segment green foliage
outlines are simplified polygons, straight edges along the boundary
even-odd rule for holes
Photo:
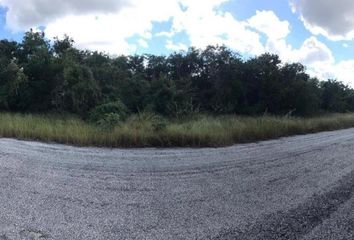
[[[69,37],[70,36],[65,35],[64,38],[64,39],[55,38],[54,44],[53,46],[53,50],[55,54],[59,57],[65,57],[65,56],[69,51],[73,49],[74,40]]]
[[[122,119],[121,115],[120,115],[116,113],[107,113],[103,115],[94,123],[98,126],[104,129],[110,130],[122,123]]]
[[[97,105],[100,93],[99,88],[96,82],[90,69],[86,66],[75,63],[68,63],[65,67],[63,77],[64,81],[62,91],[62,98],[64,109],[67,109],[71,112],[77,113],[82,115],[87,113],[91,109]]]
[[[259,117],[246,117],[230,115],[214,117],[207,115],[201,115],[177,121],[168,121],[154,114],[146,112],[129,117],[127,121],[105,131],[100,127],[83,121],[77,117],[42,115],[0,113],[0,137],[15,137],[21,139],[48,141],[83,146],[129,147],[217,147],[240,143],[250,142],[300,134],[354,127],[354,114],[338,114],[312,118],[282,117],[263,116]]]
[[[353,95],[353,91],[346,86],[340,82],[333,80],[329,80],[321,83],[322,89],[322,108],[327,111],[332,112],[342,112],[349,111],[353,110],[354,105],[348,105],[353,102],[352,101]]]
[[[137,129],[141,128],[148,129],[153,132],[157,132],[165,130],[167,126],[167,120],[159,115],[158,115],[154,113],[145,111],[146,112],[139,113],[135,115],[134,115],[128,119],[127,123]]]
[[[285,115],[308,116],[326,112],[347,112],[354,111],[354,90],[336,80],[320,81],[308,75],[304,66],[299,63],[285,64],[277,55],[265,54],[245,60],[238,54],[224,46],[209,46],[204,49],[191,48],[185,52],[173,53],[167,56],[141,55],[112,57],[104,53],[78,50],[74,46],[74,42],[68,35],[61,39],[55,38],[52,45],[43,33],[31,30],[25,34],[22,42],[18,43],[5,40],[0,40],[0,110],[36,112],[51,112],[56,111],[76,114],[86,119],[89,113],[113,104],[118,100],[127,107],[127,112],[136,113],[144,111],[151,111],[164,117],[181,119],[197,113],[226,114],[261,115],[268,113],[274,115]],[[123,109],[102,112],[96,121],[101,121],[102,125],[113,126],[125,120]]]
[[[27,104],[26,108],[32,111],[44,111],[50,108],[50,93],[55,83],[54,84],[55,79],[52,62],[52,53],[49,41],[46,40],[44,34],[39,32],[30,31],[26,33],[22,42],[19,46],[18,53],[18,64],[24,69],[24,73],[27,77],[28,81],[28,86],[21,91],[25,91],[25,95],[20,101],[27,101],[23,105]]]
[[[90,112],[90,116],[89,117],[90,121],[104,128],[112,128],[118,125],[127,119],[128,115],[129,115],[129,111],[125,105],[120,101],[114,101],[116,102],[111,102],[97,106]]]
[[[7,62],[0,61],[0,108],[7,110],[11,108],[16,108],[16,103],[18,99],[20,89],[27,83],[27,77],[15,62],[5,63]]]

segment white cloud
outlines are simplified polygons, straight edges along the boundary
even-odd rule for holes
[[[354,0],[337,0],[339,1],[331,0],[290,0],[290,2],[294,12],[298,12],[301,16],[302,21],[303,21],[306,28],[316,35],[321,34],[332,40],[342,40],[346,39],[349,40],[354,39]]]
[[[316,37],[311,37],[305,40],[301,47],[298,49],[294,49],[291,45],[287,43],[287,38],[290,33],[290,23],[287,21],[282,21],[276,16],[274,12],[270,11],[257,11],[256,14],[249,19],[247,21],[249,27],[255,29],[259,32],[263,33],[267,38],[265,46],[265,51],[279,55],[283,61],[297,62],[301,62],[308,65],[318,62],[328,62],[332,63],[334,60],[331,50],[323,43],[319,41]]]
[[[332,52],[324,43],[320,42],[317,38],[313,37],[308,38],[310,39],[305,40],[305,41],[299,50],[295,50],[295,59],[300,62],[307,65],[326,62],[327,63],[334,63],[334,58]]]
[[[287,42],[287,38],[290,33],[290,24],[286,21],[281,20],[271,11],[257,11],[256,15],[247,20],[248,26],[251,28],[255,29],[266,36],[266,43],[264,47],[265,51],[279,55],[283,62],[300,62],[307,66],[309,73],[313,76],[323,80],[330,78],[344,79],[342,80],[349,84],[350,77],[354,72],[348,67],[344,68],[348,63],[345,64],[341,63],[336,65],[332,51],[323,43],[313,36],[305,40],[299,48],[295,48]]]
[[[236,20],[230,13],[220,10],[220,5],[231,0],[173,0],[151,0],[147,1],[135,0],[109,0],[105,1],[97,0],[54,0],[50,1],[36,0],[0,0],[0,4],[8,8],[7,17],[7,25],[13,30],[26,30],[30,27],[45,26],[45,32],[49,38],[60,37],[66,34],[74,38],[78,47],[109,52],[114,54],[123,53],[128,53],[135,50],[136,46],[128,44],[127,39],[133,37],[139,37],[138,46],[146,47],[146,40],[152,37],[153,23],[158,22],[165,22],[172,19],[173,25],[171,31],[157,34],[171,39],[175,33],[186,33],[192,45],[201,48],[211,44],[225,44],[242,53],[259,54],[264,50],[258,33],[247,28],[247,24]],[[176,49],[186,48],[181,43],[166,42],[166,47]]]
[[[324,62],[320,63],[316,63],[308,66],[308,72],[313,76],[315,76],[322,80],[331,79],[336,79],[342,81],[343,83],[352,87],[354,87],[354,60],[344,60],[346,61],[341,61],[337,63],[328,63]]]
[[[176,0],[153,0],[142,2],[138,0],[131,0],[129,4],[116,13],[73,15],[66,16],[51,22],[46,27],[45,32],[49,38],[66,34],[72,37],[78,43],[78,47],[103,51],[115,54],[126,54],[136,51],[136,46],[128,44],[127,39],[135,36],[139,37],[138,44],[144,48],[148,47],[146,40],[153,38],[152,34],[153,22],[159,22],[166,21],[180,9]],[[160,6],[164,11],[154,7]]]
[[[107,0],[103,1],[99,0],[52,0],[48,1],[38,0],[1,0],[0,4],[8,9],[6,20],[9,27],[14,30],[28,30],[28,28],[33,27],[46,25],[52,21],[64,16],[73,14],[76,15],[92,14],[115,13],[124,7],[129,6],[129,2],[126,0]]]
[[[188,50],[188,48],[185,44],[181,43],[173,43],[172,40],[167,40],[166,48],[173,51],[184,51]]]
[[[187,10],[179,12],[179,14],[174,16],[173,21],[172,33],[179,33],[184,32],[187,34],[192,45],[199,48],[203,48],[209,45],[224,44],[242,53],[255,54],[259,54],[264,51],[259,34],[247,28],[247,24],[234,18],[234,17],[231,13],[223,11],[218,11],[218,7],[223,3],[227,1],[223,0],[208,0],[201,3],[197,1],[190,1],[182,0],[182,4]]]
[[[315,37],[311,37],[305,41],[299,49],[294,49],[289,45],[287,45],[282,48],[277,48],[279,52],[278,53],[284,61],[295,62],[301,62],[307,67],[307,71],[311,76],[319,78],[320,80],[335,79],[339,80],[349,86],[354,87],[354,60],[348,60],[336,62],[332,52],[325,44],[321,42]],[[279,49],[284,49],[280,51]]]
[[[335,60],[332,52],[325,44],[321,42],[315,37],[310,37],[304,41],[300,48],[296,49],[287,43],[285,39],[272,40],[268,40],[265,48],[267,52],[273,53],[279,55],[283,62],[300,62],[308,67],[310,74],[321,79],[329,78],[328,74],[328,70],[332,68],[335,64]],[[330,78],[334,78],[332,74],[330,74]],[[323,74],[327,72],[327,75]]]
[[[45,33],[50,38],[57,36],[63,36],[66,34],[73,38],[77,44],[77,46],[83,49],[88,49],[108,52],[113,54],[124,53],[129,53],[132,48],[127,42],[126,38],[133,36],[136,34],[140,34],[140,36],[148,36],[148,32],[152,27],[151,23],[147,22],[143,24],[135,22],[131,28],[123,27],[125,28],[120,27],[122,20],[133,20],[133,17],[124,14],[118,15],[111,14],[99,16],[99,20],[97,20],[97,16],[93,15],[77,16],[68,16],[62,19],[54,21],[46,26]],[[118,23],[116,28],[114,28],[114,23]]]
[[[146,40],[142,39],[139,39],[138,42],[139,46],[141,46],[143,48],[148,48],[149,46]]]
[[[166,37],[170,38],[174,36],[172,35],[176,34],[174,32],[170,32],[162,31],[164,32],[160,32],[156,34],[155,35],[155,36],[160,37]]]
[[[276,40],[286,38],[290,32],[290,25],[288,21],[282,21],[276,16],[274,12],[270,11],[257,11],[255,15],[249,19],[247,20],[249,27],[253,28],[262,33],[266,34],[268,38]]]
[[[354,60],[349,60],[345,61],[342,61],[335,65],[334,66],[332,72],[332,77],[336,78],[341,81],[342,81],[346,84],[352,86],[350,87],[354,87]]]

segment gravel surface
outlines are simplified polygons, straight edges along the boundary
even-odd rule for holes
[[[170,240],[187,239],[222,239],[259,240],[263,239],[346,240],[354,239],[354,129],[285,138],[275,140],[216,149],[137,149],[123,150],[117,149],[79,148],[62,145],[4,139],[0,139],[0,240],[16,239],[81,239],[86,240],[153,239]]]

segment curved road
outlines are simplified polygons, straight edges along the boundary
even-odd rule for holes
[[[220,149],[164,149],[118,150],[74,147],[62,145],[0,139],[0,239],[59,239],[100,239],[104,240],[133,239],[159,239],[163,240],[194,239],[307,239],[330,239],[337,240],[354,239],[354,129],[292,137],[252,144],[239,145]]]

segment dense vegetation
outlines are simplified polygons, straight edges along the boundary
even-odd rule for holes
[[[154,114],[145,112],[138,114],[134,114],[128,117],[126,121],[108,130],[103,129],[73,116],[44,115],[9,113],[0,113],[0,136],[5,137],[46,141],[85,146],[124,147],[204,147],[208,146],[213,147],[227,146],[236,143],[250,142],[300,134],[313,133],[323,131],[354,127],[354,113],[338,114],[330,114],[325,116],[308,118],[264,116],[254,117],[237,116],[233,115],[221,116],[197,115],[179,120],[173,119],[162,121]]]
[[[210,46],[203,50],[191,48],[186,52],[174,53],[168,56],[159,56],[151,55],[111,57],[103,53],[79,50],[73,47],[73,41],[67,37],[62,40],[56,39],[52,45],[42,33],[30,31],[26,33],[21,43],[0,40],[0,110],[18,112],[62,112],[76,114],[86,119],[92,116],[93,121],[124,121],[130,114],[145,111],[153,112],[163,116],[178,118],[195,113],[258,115],[266,113],[283,115],[288,114],[303,116],[312,115],[322,112],[345,112],[354,110],[354,90],[333,79],[322,82],[306,74],[304,66],[298,63],[282,63],[277,55],[265,54],[245,61],[236,53],[223,46]]]
[[[25,35],[21,43],[5,40],[0,40],[0,112],[26,113],[26,115],[10,114],[4,113],[0,114],[0,136],[38,139],[85,145],[120,146],[217,146],[239,142],[264,139],[293,134],[335,129],[354,126],[354,118],[352,114],[336,115],[321,118],[299,119],[298,116],[311,116],[320,114],[354,112],[354,90],[335,80],[320,81],[308,75],[304,66],[299,63],[282,63],[277,55],[265,54],[246,60],[238,54],[223,46],[210,46],[203,50],[191,48],[186,52],[173,53],[167,56],[143,55],[113,57],[103,53],[75,49],[73,40],[68,37],[61,40],[55,38],[53,43],[46,39],[43,33],[29,31]],[[268,117],[272,115],[284,117]]]

